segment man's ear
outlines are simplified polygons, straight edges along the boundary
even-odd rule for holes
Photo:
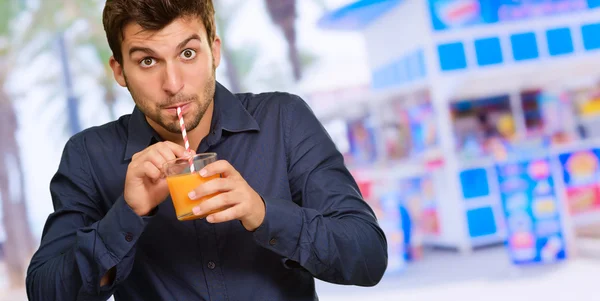
[[[220,65],[221,53],[221,40],[219,36],[217,34],[212,44],[212,51],[214,62],[214,68],[216,68]]]
[[[127,86],[125,78],[123,69],[121,65],[114,57],[115,56],[111,56],[109,60],[109,64],[113,72],[114,77],[118,84],[122,86],[122,87],[126,87]]]

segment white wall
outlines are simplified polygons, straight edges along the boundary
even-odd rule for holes
[[[364,30],[367,50],[369,54],[369,63],[372,70],[387,64],[405,54],[409,52],[423,47],[431,35],[430,27],[431,28],[427,10],[426,1],[422,0],[406,0],[384,15],[374,22]]]

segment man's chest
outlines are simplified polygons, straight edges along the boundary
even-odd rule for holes
[[[208,146],[201,145],[198,152],[216,152],[218,160],[226,160],[237,170],[253,189],[261,195],[283,199],[291,199],[291,195],[289,189],[288,172],[288,164],[284,146],[275,135],[270,137],[264,135],[252,134],[238,134],[230,137],[225,137],[218,143]]]

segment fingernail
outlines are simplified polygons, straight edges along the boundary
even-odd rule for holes
[[[207,171],[204,169],[202,169],[199,174],[203,177],[207,175]]]
[[[199,207],[194,207],[192,210],[193,214],[196,215],[200,215],[201,213],[201,211]]]
[[[206,218],[207,222],[212,223],[214,221],[214,217],[211,215]]]
[[[192,191],[188,193],[188,197],[192,200],[195,200],[196,199],[196,195],[195,191]]]

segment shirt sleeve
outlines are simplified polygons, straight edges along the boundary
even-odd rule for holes
[[[316,278],[333,283],[366,286],[373,286],[380,281],[387,267],[387,243],[385,235],[379,226],[373,211],[361,196],[356,183],[344,164],[343,157],[321,124],[303,100],[295,98],[297,100],[287,105],[286,141],[288,157],[288,174],[293,201],[263,197],[266,207],[266,214],[263,224],[253,233],[257,243],[286,258],[287,264],[299,265],[311,273]]]
[[[90,166],[81,137],[79,140],[72,139],[67,143],[57,172],[51,181],[50,189],[55,211],[49,217],[44,227],[40,247],[34,255],[27,272],[26,287],[29,300],[106,300],[112,295],[119,283],[127,277],[133,266],[136,242],[143,231],[150,217],[140,217],[130,208],[121,196],[107,212],[102,210],[99,204],[99,195],[95,187]],[[100,279],[113,267],[117,267],[115,281],[108,286],[100,287]]]

